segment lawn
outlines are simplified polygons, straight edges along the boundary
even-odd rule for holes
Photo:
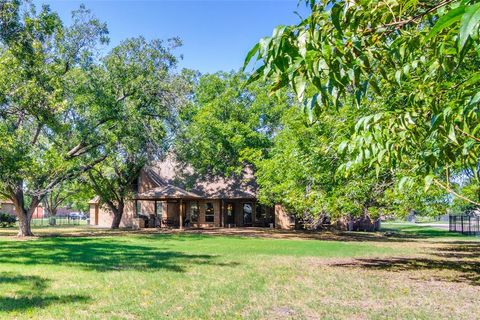
[[[272,319],[472,319],[479,315],[480,274],[479,243],[476,238],[469,238],[426,227],[387,224],[388,234],[345,233],[316,235],[297,233],[248,232],[225,235],[221,232],[203,233],[115,232],[91,229],[85,226],[74,227],[36,228],[38,239],[19,241],[13,237],[15,230],[0,230],[0,319],[158,319],[169,318],[192,319],[224,319],[229,318]]]

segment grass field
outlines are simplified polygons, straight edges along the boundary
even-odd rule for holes
[[[479,243],[476,238],[469,238],[436,229],[398,224],[386,225],[389,237],[383,234],[352,233],[332,234],[274,233],[270,231],[240,232],[224,236],[223,231],[206,233],[176,233],[114,232],[78,227],[36,228],[37,239],[21,241],[13,237],[15,229],[0,229],[0,319],[27,319],[228,319],[232,318],[263,319],[472,319],[480,316],[480,274]]]

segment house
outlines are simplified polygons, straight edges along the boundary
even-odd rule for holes
[[[15,215],[15,208],[13,202],[10,200],[6,200],[0,199],[0,213],[6,213],[11,215]]]
[[[137,181],[135,197],[126,204],[120,227],[133,228],[158,227],[198,227],[202,228],[215,227],[273,227],[283,229],[290,229],[294,227],[294,220],[280,205],[270,206],[263,206],[257,202],[257,186],[251,169],[246,167],[241,174],[234,178],[228,178],[212,176],[206,177],[199,177],[188,167],[181,166],[172,156],[167,156],[164,160],[142,169]],[[113,214],[106,205],[102,205],[98,197],[89,201],[90,213],[90,224],[102,227],[110,227],[113,219]]]
[[[15,215],[15,208],[14,203],[10,200],[6,200],[0,199],[0,213],[7,213],[11,215]],[[36,207],[33,216],[34,219],[39,218],[43,218],[45,212],[43,207],[40,203],[40,205]]]

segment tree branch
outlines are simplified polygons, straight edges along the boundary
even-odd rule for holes
[[[476,206],[480,206],[480,203],[474,201],[458,193],[449,187],[441,183],[441,182],[436,179],[433,180],[433,181],[436,185],[450,193],[459,198],[469,203],[476,205]]]
[[[464,131],[456,125],[455,124],[455,128],[463,134],[468,137],[478,142],[480,142],[480,138],[478,138]]]
[[[57,185],[62,182],[75,176],[91,170],[94,166],[103,161],[107,158],[107,154],[93,161],[89,164],[84,166],[79,167],[78,169],[72,170],[68,172],[61,176],[59,176],[55,178],[41,191],[37,191],[37,192],[33,194],[37,196],[42,196],[49,192]]]

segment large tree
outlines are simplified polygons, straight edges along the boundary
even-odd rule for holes
[[[298,217],[327,215],[333,218],[348,216],[356,217],[378,215],[378,213],[404,215],[412,208],[422,212],[433,204],[440,204],[429,214],[437,214],[443,211],[445,195],[441,192],[432,196],[427,196],[417,182],[415,188],[400,192],[395,186],[399,173],[403,174],[404,166],[393,170],[384,164],[375,168],[364,164],[361,169],[347,177],[341,171],[346,157],[338,150],[345,147],[344,140],[355,133],[355,124],[362,115],[355,107],[345,107],[338,110],[328,109],[319,115],[307,114],[292,105],[292,101],[284,89],[278,96],[268,96],[265,83],[257,82],[247,85],[245,75],[238,73],[220,73],[201,77],[195,88],[192,102],[181,113],[182,129],[177,137],[176,151],[180,159],[190,164],[201,174],[229,175],[240,171],[246,165],[252,166],[259,186],[259,201],[266,204],[282,204]]]
[[[287,86],[292,87],[298,98],[315,118],[326,108],[358,107],[363,116],[358,121],[355,134],[350,137],[345,149],[350,156],[344,164],[351,170],[367,164],[377,167],[387,162],[395,169],[407,159],[410,164],[409,184],[419,175],[425,177],[426,185],[434,184],[471,203],[479,205],[479,201],[460,194],[452,182],[452,177],[463,177],[467,171],[474,173],[471,181],[478,185],[478,165],[480,153],[478,133],[480,126],[478,115],[480,96],[478,89],[480,56],[479,52],[480,44],[479,39],[480,5],[479,1],[412,1],[408,0],[340,1],[306,1],[311,10],[311,14],[295,26],[278,26],[272,36],[262,39],[247,56],[246,64],[255,60],[263,60],[250,80],[262,78],[270,80],[272,92]]]
[[[91,133],[106,123],[99,112],[94,118],[89,110],[79,109],[72,103],[68,89],[73,79],[92,63],[94,50],[97,44],[106,41],[107,30],[104,24],[95,19],[88,10],[83,7],[73,13],[72,25],[65,28],[57,15],[44,5],[38,13],[30,4],[24,5],[19,1],[1,1],[0,7],[0,109],[0,195],[9,198],[14,202],[19,223],[19,236],[32,236],[30,222],[35,209],[49,191],[59,184],[88,170],[104,159],[91,152],[97,144],[92,144]]]
[[[196,85],[190,103],[184,106],[179,114],[180,126],[176,136],[175,150],[179,159],[187,162],[194,167],[199,174],[229,175],[239,173],[247,165],[255,166],[258,160],[265,156],[272,144],[272,137],[279,128],[281,116],[289,104],[289,99],[285,93],[281,94],[279,99],[272,99],[267,95],[266,87],[260,84],[246,85],[247,76],[242,73],[222,73],[203,75]]]
[[[112,228],[119,228],[127,200],[132,198],[135,183],[142,168],[150,161],[159,157],[165,149],[172,128],[170,119],[174,118],[180,104],[189,93],[188,76],[174,74],[177,58],[172,51],[180,45],[179,39],[171,39],[166,42],[159,40],[147,41],[141,37],[126,40],[116,47],[102,60],[101,64],[90,71],[85,84],[89,89],[78,95],[80,103],[98,104],[98,108],[105,107],[111,110],[122,120],[122,124],[104,132],[104,144],[101,152],[106,155],[106,160],[88,173],[91,186],[100,197],[100,203],[107,206],[113,213]]]
[[[376,218],[380,214],[404,217],[413,209],[423,214],[436,215],[445,213],[445,194],[437,190],[433,196],[427,195],[417,181],[416,187],[401,191],[394,186],[403,168],[393,170],[384,164],[376,169],[366,165],[347,176],[338,171],[344,160],[343,156],[338,150],[344,139],[354,132],[353,128],[356,120],[360,115],[356,115],[356,110],[344,108],[339,111],[327,110],[312,123],[300,109],[292,108],[282,116],[282,129],[275,136],[267,157],[258,162],[257,181],[260,185],[259,198],[261,202],[271,204],[280,203],[299,217],[315,218],[327,216],[333,219],[345,217],[365,217]]]
[[[344,108],[339,112],[329,110],[313,121],[299,109],[290,107],[291,101],[285,93],[278,98],[267,96],[265,84],[257,83],[246,85],[246,76],[240,73],[219,73],[201,77],[194,91],[194,98],[191,104],[183,109],[181,116],[183,127],[177,138],[176,151],[180,159],[191,165],[201,174],[231,175],[241,171],[246,164],[253,167],[259,186],[259,198],[262,203],[269,204],[280,203],[299,217],[307,216],[314,217],[325,215],[336,218],[348,215],[355,217],[376,214],[381,210],[385,213],[403,214],[406,210],[400,206],[406,201],[392,200],[391,194],[395,193],[394,183],[397,173],[383,166],[377,175],[376,170],[367,166],[353,176],[347,178],[337,172],[343,161],[342,153],[338,151],[346,136],[353,134],[356,120],[362,116],[352,109]],[[410,208],[419,208],[426,195],[419,193],[418,202],[409,201]]]

